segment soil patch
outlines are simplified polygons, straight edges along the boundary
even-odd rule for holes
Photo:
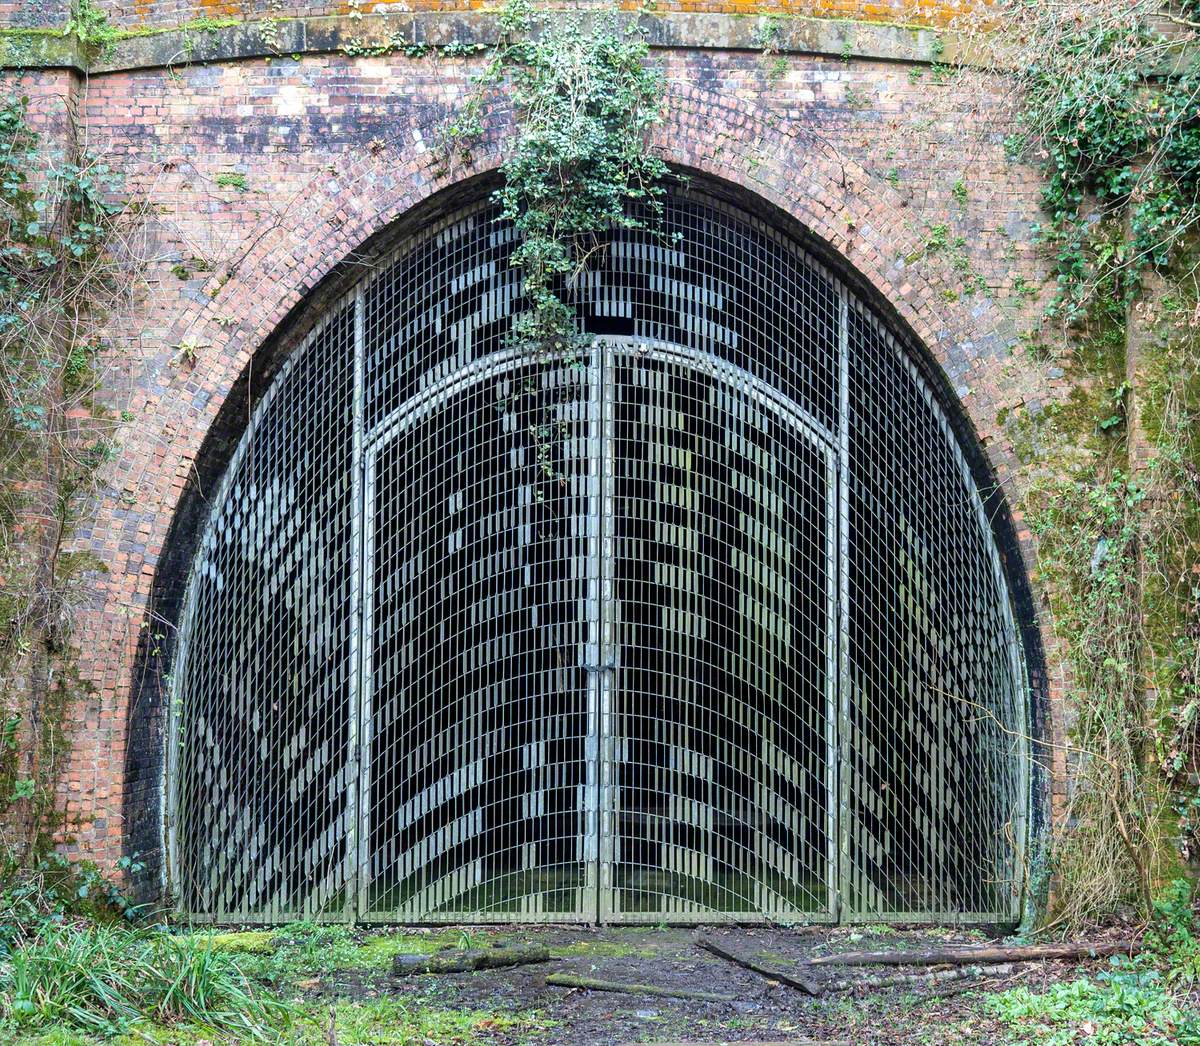
[[[488,1041],[509,1046],[543,1043],[559,1046],[621,1046],[628,1043],[686,1044],[839,1042],[893,1044],[953,1042],[998,1043],[1003,1040],[998,1024],[980,1013],[979,996],[1021,983],[1036,990],[1055,980],[1075,978],[1088,964],[1047,962],[1024,968],[1007,979],[987,978],[943,996],[923,997],[917,989],[864,989],[812,998],[709,954],[695,945],[696,930],[685,928],[589,928],[530,926],[469,932],[473,941],[538,942],[548,946],[554,959],[549,963],[489,971],[393,979],[387,967],[338,971],[323,978],[313,994],[353,999],[392,996],[418,1005],[534,1016],[530,1025],[485,1031]],[[805,958],[846,950],[922,948],[939,943],[977,943],[996,939],[976,930],[709,927],[701,932],[737,953],[786,970]],[[732,995],[736,1001],[719,1003],[563,988],[545,984],[550,972]],[[828,968],[821,977],[845,977],[854,970]],[[924,972],[889,967],[887,973]]]

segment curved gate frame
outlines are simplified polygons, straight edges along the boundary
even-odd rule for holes
[[[839,617],[837,662],[838,720],[844,722],[848,712],[849,691],[844,643],[848,620],[848,597],[844,565],[848,524],[844,477],[848,466],[847,400],[848,396],[846,318],[851,308],[857,309],[878,331],[920,384],[969,483],[982,533],[990,535],[992,563],[1004,598],[1004,612],[1011,635],[1018,635],[1008,580],[998,554],[989,521],[970,468],[960,448],[959,439],[932,390],[889,330],[857,302],[857,296],[835,275],[827,274],[837,289],[842,313],[842,329],[839,431],[832,433],[812,417],[801,417],[793,404],[792,412],[807,435],[817,441],[826,457],[837,493],[836,555],[838,586],[837,613]],[[384,424],[372,436],[363,433],[363,318],[362,297],[370,276],[328,309],[331,317],[350,302],[356,303],[354,369],[354,503],[361,506],[370,499],[370,459],[386,435]],[[275,922],[310,916],[340,919],[366,915],[361,884],[363,835],[361,814],[357,812],[348,819],[351,834],[345,860],[345,901],[340,913],[335,906],[324,906],[319,910],[278,910],[264,917],[244,912],[189,912],[191,918],[219,921],[246,917]],[[291,354],[256,407],[245,437],[236,449],[214,503],[219,503],[249,444],[249,435],[273,402],[287,371],[328,325],[329,320],[323,320]],[[178,828],[174,814],[178,807],[178,720],[172,700],[168,734],[168,755],[166,768],[167,838],[170,869],[179,869]],[[836,870],[836,885],[829,917],[845,922],[878,921],[879,916],[846,910],[838,899],[846,896],[850,868],[846,818],[842,818],[835,834],[838,852],[830,867]],[[362,621],[369,609],[363,598],[369,551],[363,549],[362,512],[356,512],[353,545],[353,616]],[[1014,911],[975,913],[889,912],[887,918],[898,921],[965,921],[994,922],[1014,918]],[[364,745],[370,743],[363,729],[365,704],[352,701],[350,755],[361,782]],[[175,663],[186,660],[189,623],[196,610],[191,594],[195,577],[190,579]],[[356,692],[365,694],[365,650],[359,646],[366,629],[355,629],[353,660]],[[1015,865],[1023,871],[1028,801],[1019,810],[1020,822],[1014,825]],[[489,367],[501,366],[500,353],[479,362],[479,373],[469,370],[447,382],[451,383],[481,379]],[[702,361],[694,351],[664,344],[652,350],[694,364]],[[1010,645],[1014,680],[1027,680],[1022,651],[1019,643]],[[841,773],[837,780],[838,809],[849,808],[848,774]],[[848,765],[848,731],[842,731],[838,744],[840,766]],[[1028,743],[1022,747],[1020,779],[1030,784]],[[597,677],[598,707],[603,709],[603,671]],[[764,398],[780,400],[778,392],[765,386]],[[413,398],[438,396],[437,387]],[[614,914],[598,904],[599,918]],[[389,257],[399,257],[407,247],[402,244]],[[719,367],[732,368],[727,362],[711,356]],[[420,921],[438,921],[436,915],[425,914]],[[1014,728],[1024,736],[1025,720]],[[448,917],[445,921],[462,921],[462,914]],[[1013,894],[1020,897],[1026,887],[1022,884]],[[512,915],[503,915],[502,921],[512,921]],[[657,915],[642,921],[658,921]]]

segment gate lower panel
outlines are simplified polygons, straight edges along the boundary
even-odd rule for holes
[[[611,504],[611,675],[603,680],[606,801],[602,801],[603,918],[626,922],[698,919],[829,918],[833,915],[834,770],[833,695],[834,477],[828,452],[802,418],[761,394],[751,376],[715,361],[702,366],[686,355],[628,343],[615,349],[606,407],[612,438],[608,487]]]

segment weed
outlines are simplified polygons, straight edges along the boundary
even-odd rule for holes
[[[1038,288],[1032,284],[1022,275],[1017,274],[1013,279],[1012,295],[1016,300],[1033,301],[1037,300],[1039,293]]]
[[[85,919],[104,922],[131,922],[138,916],[139,910],[117,884],[103,874],[91,863],[73,864],[62,854],[51,850],[26,867],[11,856],[2,872],[3,889],[0,893],[0,954],[6,954],[43,931],[71,920]],[[118,863],[121,872],[136,876],[144,866],[134,857],[122,857]]]
[[[1144,950],[1138,957],[1140,966],[1151,966],[1159,970],[1168,983],[1191,987],[1200,982],[1200,915],[1197,911],[1197,904],[1200,900],[1191,883],[1182,879],[1176,879],[1154,899],[1154,912],[1155,918],[1144,942]]]
[[[175,359],[176,363],[185,364],[190,367],[195,365],[197,359],[201,349],[207,347],[207,343],[189,337],[184,339],[175,346],[176,352]]]
[[[1076,1031],[1085,1029],[1090,1043],[1200,1044],[1200,1015],[1179,1002],[1170,991],[1174,987],[1191,987],[1200,977],[1200,926],[1189,882],[1177,879],[1154,900],[1154,918],[1142,951],[1134,958],[1114,957],[1109,968],[1094,979],[1083,978],[1056,985],[1040,995],[1021,988],[997,996],[988,1003],[991,1011],[1018,1031],[1019,1041],[1054,1044],[1077,1042]]]
[[[760,48],[764,56],[774,55],[778,53],[783,41],[783,23],[779,15],[767,15],[762,17],[756,26],[752,35],[752,40],[756,47]]]
[[[987,1000],[987,1009],[1013,1029],[1013,1042],[1035,1046],[1067,1046],[1081,1041],[1080,1032],[1092,1046],[1159,1046],[1200,1044],[1200,1018],[1185,1011],[1153,976],[1112,971],[1101,974],[1094,980],[1084,978],[1055,984],[1043,993],[1035,993],[1021,986]]]
[[[862,110],[868,108],[871,103],[871,98],[869,94],[866,90],[851,85],[846,88],[844,97],[847,107],[853,110]]]

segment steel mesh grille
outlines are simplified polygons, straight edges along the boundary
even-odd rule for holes
[[[612,378],[612,677],[605,680],[611,789],[601,805],[611,819],[612,916],[660,919],[666,916],[827,914],[831,909],[831,711],[834,476],[828,451],[789,405],[774,402],[770,390],[728,365],[643,347],[616,354]]]
[[[585,743],[590,731],[587,680],[578,655],[587,640],[586,537],[588,467],[586,369],[564,367],[550,369],[509,361],[471,369],[448,390],[401,417],[368,452],[368,490],[371,585],[369,617],[371,743],[369,765],[367,912],[419,918],[514,915],[560,919],[585,913],[586,839],[595,833],[588,821]]]
[[[726,202],[682,188],[670,194],[663,233],[618,230],[597,245],[575,304],[595,343],[579,360],[555,364],[526,359],[505,341],[522,292],[510,259],[514,238],[490,204],[476,205],[411,237],[351,293],[291,358],[258,408],[217,496],[188,585],[170,772],[174,877],[183,908],[201,917],[271,920],[316,912],[392,921],[1010,918],[1016,911],[1024,803],[1023,668],[998,553],[966,460],[929,386],[868,307],[784,233]]]
[[[1010,731],[1021,721],[1017,650],[1000,567],[980,498],[950,427],[911,363],[872,320],[853,308],[848,316],[850,428],[848,597],[849,631],[848,729],[846,742],[849,819],[846,901],[851,911],[899,918],[918,913],[992,912],[1002,919],[1012,910],[1017,876],[1014,841],[1019,837],[1021,739]]]
[[[207,527],[193,568],[177,682],[176,742],[172,750],[172,820],[179,905],[184,912],[225,921],[252,915],[280,920],[315,915],[339,903],[349,864],[350,720],[354,693],[351,632],[352,552],[352,427],[354,314],[343,306],[307,341],[278,375],[237,453]]]

